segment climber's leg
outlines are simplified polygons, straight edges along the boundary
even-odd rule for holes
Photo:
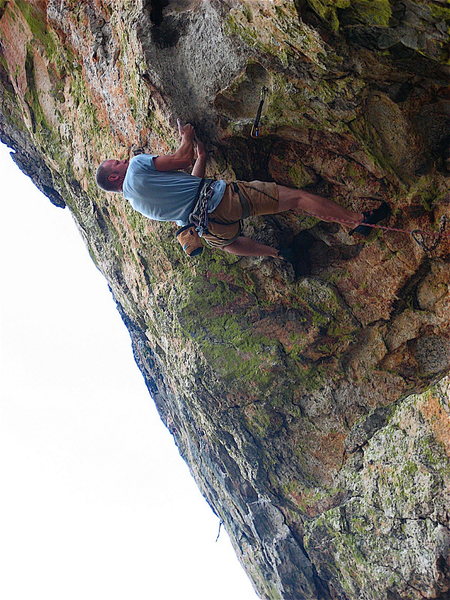
[[[274,248],[247,237],[239,236],[235,241],[228,245],[222,247],[221,249],[232,254],[243,256],[268,256],[276,258],[279,257],[279,251]]]
[[[299,189],[278,185],[279,203],[279,212],[283,212],[289,210],[304,212],[317,217],[324,221],[331,222],[337,222],[348,221],[350,225],[360,223],[363,219],[363,214],[352,211],[341,206],[330,199]]]

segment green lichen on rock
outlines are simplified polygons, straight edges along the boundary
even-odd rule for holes
[[[269,407],[257,404],[252,404],[245,408],[244,411],[247,426],[249,429],[257,438],[262,439],[275,435],[283,425],[283,419],[281,415],[277,413]]]
[[[34,62],[33,55],[28,47],[25,62],[25,69],[27,81],[27,90],[25,94],[25,100],[27,101],[31,114],[33,130],[33,133],[40,135],[44,129],[49,134],[51,133],[51,129],[45,118],[39,99],[38,91],[36,87],[34,68]]]
[[[338,9],[343,9],[349,7],[351,4],[351,0],[307,0],[308,5],[313,9],[315,13],[325,21],[329,23],[330,27],[335,31],[338,31],[339,27]]]
[[[381,27],[388,27],[392,14],[392,9],[390,0],[352,0],[348,10],[344,11],[344,15],[348,14],[351,22],[360,23],[372,26]]]
[[[24,0],[14,0],[14,3],[22,14],[32,33],[35,40],[41,44],[49,59],[55,59],[61,47],[57,37],[50,27],[49,28],[44,15],[31,3],[27,2]]]
[[[328,538],[333,546],[323,552],[321,570],[329,573],[351,597],[362,596],[371,600],[382,597],[388,581],[388,588],[402,597],[418,598],[416,589],[419,584],[439,593],[441,583],[436,570],[410,564],[409,555],[419,552],[429,565],[444,558],[439,542],[435,548],[434,541],[446,539],[445,491],[450,479],[450,460],[440,439],[440,429],[436,429],[438,410],[445,410],[447,392],[444,385],[422,395],[413,395],[401,402],[388,419],[385,426],[380,428],[360,451],[360,466],[357,472],[351,467],[341,472],[343,486],[348,488],[349,500],[343,504],[327,511],[307,524],[306,545],[309,550],[320,553],[320,540]],[[420,436],[411,437],[411,428],[416,428],[420,422]]]
[[[234,301],[243,299],[242,291],[237,286],[233,292],[229,285],[214,276],[208,279],[201,273],[197,278],[191,280],[182,302],[177,308],[183,333],[198,344],[206,361],[217,375],[224,379],[227,385],[237,385],[243,389],[252,388],[261,392],[269,386],[275,376],[270,366],[275,359],[277,363],[277,343],[265,336],[256,334],[248,320],[248,315],[234,305]],[[253,299],[249,298],[245,303],[250,309]],[[183,281],[185,288],[187,282]]]

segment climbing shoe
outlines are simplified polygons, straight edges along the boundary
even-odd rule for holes
[[[387,218],[391,213],[390,207],[386,202],[382,202],[379,207],[373,210],[369,211],[363,212],[364,217],[362,223],[350,232],[350,235],[358,234],[365,237],[369,236],[373,228],[371,227],[365,227],[364,224],[374,225]]]

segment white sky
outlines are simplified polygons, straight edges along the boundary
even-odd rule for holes
[[[67,209],[56,209],[13,164],[5,147],[0,145],[1,214],[0,367],[0,597],[4,600],[80,600],[192,600],[253,600],[257,598],[231,547],[224,529],[216,544],[219,523],[197,489],[168,432],[161,423],[132,356],[130,340],[102,276],[95,268]]]

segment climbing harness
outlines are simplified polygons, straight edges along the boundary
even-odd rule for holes
[[[202,178],[197,191],[193,212],[189,215],[189,224],[183,227],[176,232],[177,239],[185,253],[192,257],[199,256],[203,250],[203,245],[200,238],[208,231],[208,209],[209,201],[214,193],[214,186],[215,180]]]
[[[261,117],[263,106],[267,95],[270,90],[264,85],[261,90],[260,102],[258,108],[256,116],[251,130],[251,134],[250,134],[252,138],[258,138],[260,129],[259,125]]]
[[[198,199],[195,205],[194,209],[189,218],[189,222],[193,224],[199,236],[202,237],[204,233],[207,233],[208,219],[208,204],[214,193],[214,186],[215,180],[211,179],[202,179],[198,192]]]

